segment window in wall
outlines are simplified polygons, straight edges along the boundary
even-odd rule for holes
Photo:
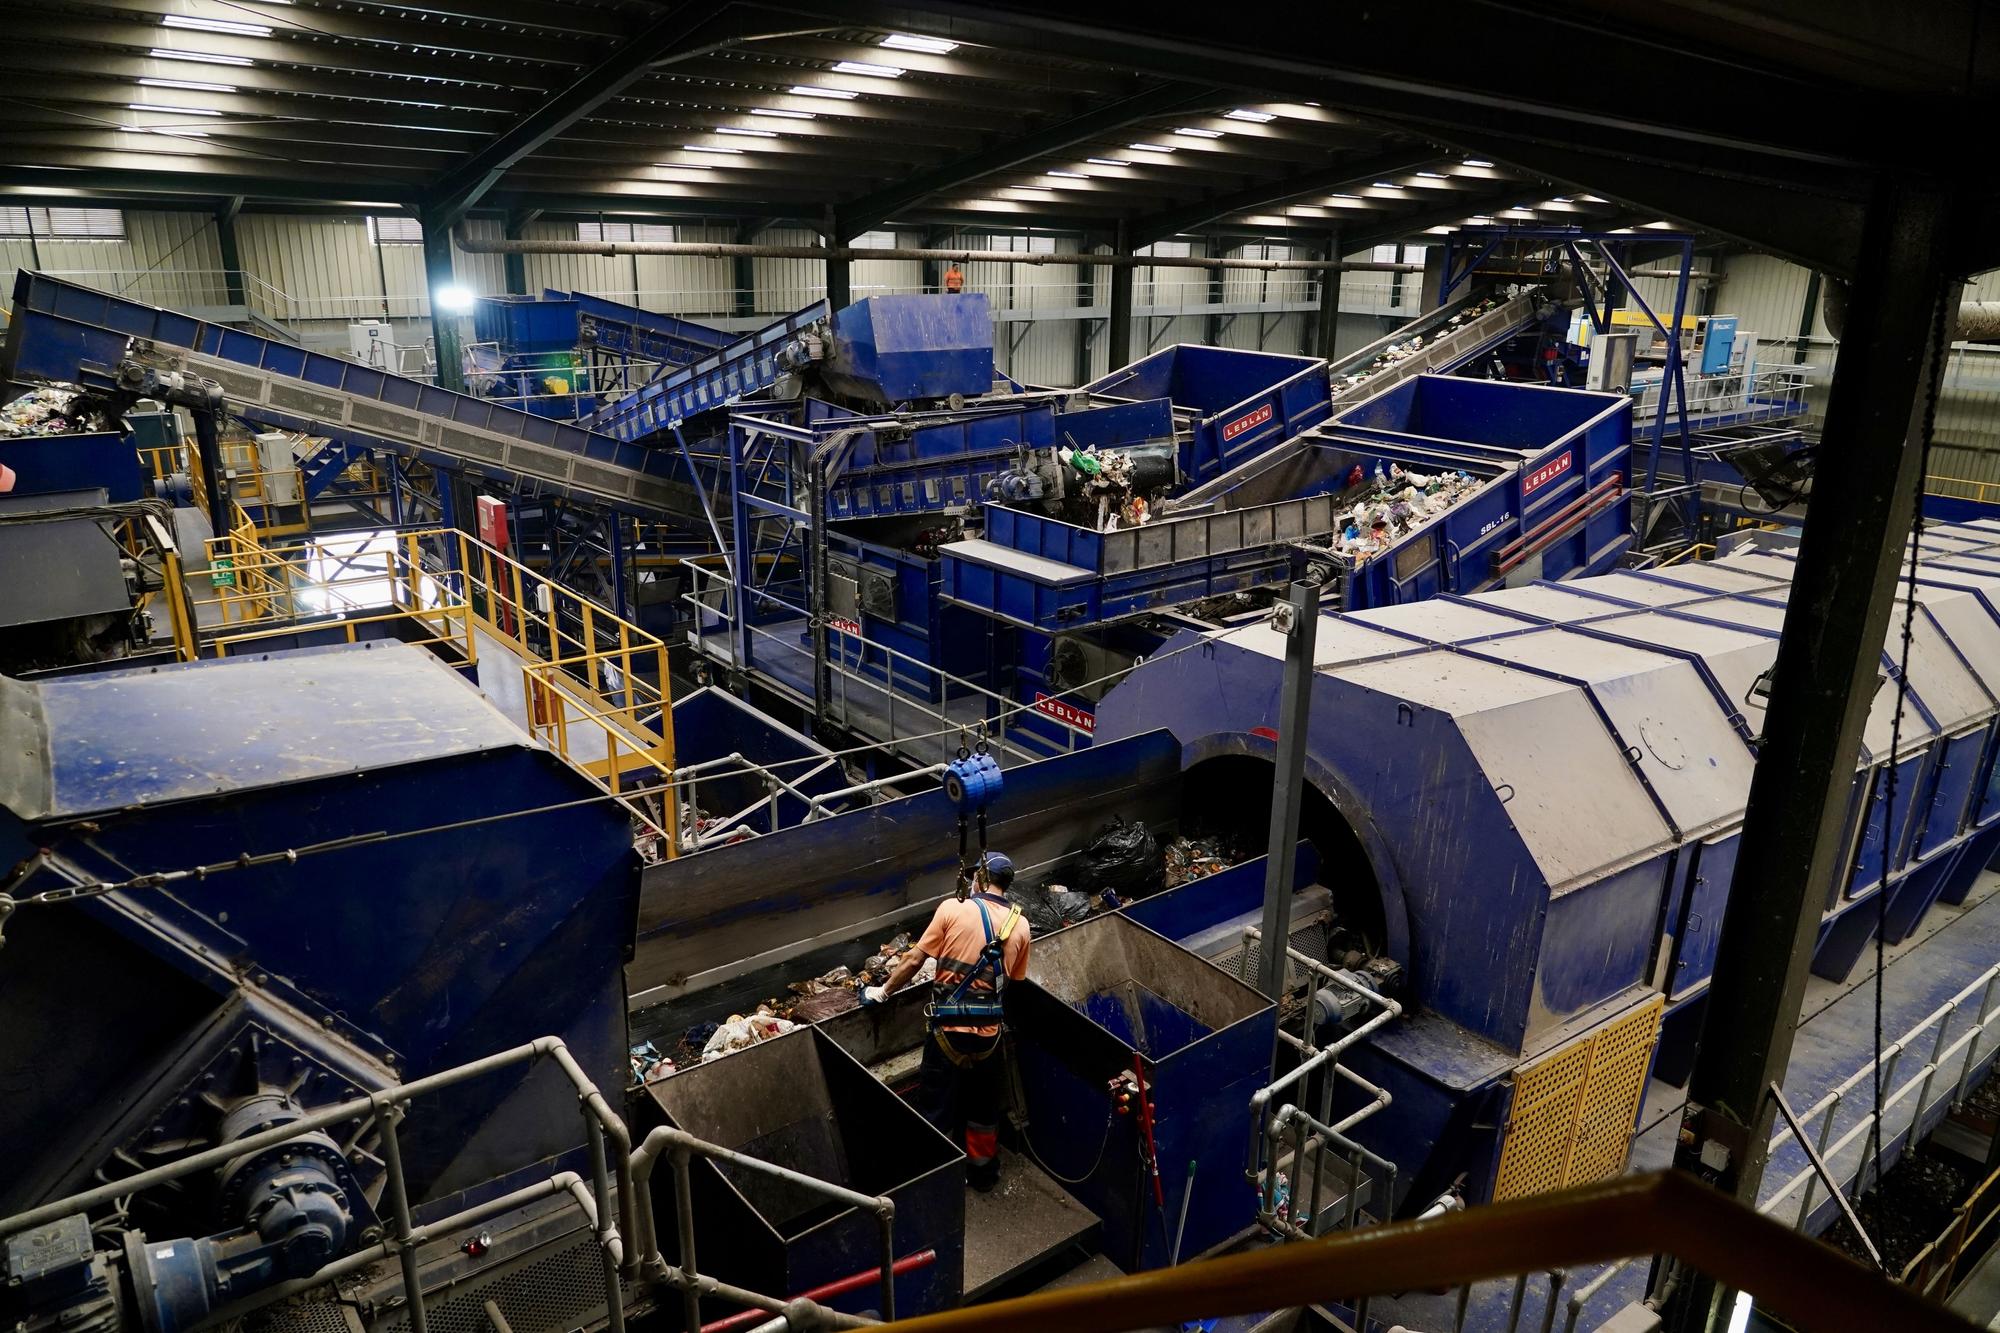
[[[368,217],[370,241],[377,244],[421,244],[423,240],[422,228],[417,219],[403,216],[389,215]]]
[[[674,242],[677,238],[677,228],[671,224],[635,222],[608,222],[590,221],[577,223],[577,240],[582,241],[599,241],[618,242],[631,241],[654,242]]]
[[[35,237],[39,239],[105,241],[124,240],[126,235],[122,211],[115,209],[60,207],[0,207],[0,236],[15,238]]]
[[[1142,257],[1186,258],[1192,256],[1192,242],[1185,240],[1165,240],[1137,250],[1135,254]]]
[[[1279,261],[1292,259],[1292,247],[1287,244],[1249,243],[1240,247],[1240,258]]]
[[[849,247],[857,249],[896,249],[896,234],[891,230],[875,230],[863,233],[849,242]]]
[[[988,250],[1014,253],[1047,254],[1055,253],[1055,237],[1047,235],[1025,234],[995,234],[988,238]]]

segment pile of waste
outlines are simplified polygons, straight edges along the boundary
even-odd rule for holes
[[[1170,888],[1214,874],[1234,864],[1234,858],[1221,837],[1194,838],[1182,836],[1169,841],[1164,850],[1164,884]]]
[[[1162,881],[1163,864],[1160,849],[1151,831],[1143,824],[1117,816],[1099,827],[1084,848],[1076,878],[1079,891],[1094,897],[1108,892],[1127,902],[1159,888]]]
[[[79,385],[66,383],[55,383],[32,389],[26,394],[0,407],[0,438],[36,437],[115,429],[117,424],[108,422],[101,410],[93,406]]]
[[[1335,516],[1334,551],[1358,564],[1390,547],[1417,526],[1446,511],[1477,490],[1482,482],[1461,471],[1426,474],[1407,471],[1392,463],[1386,469],[1378,461],[1372,481],[1363,476],[1361,464],[1354,465],[1340,500],[1348,501],[1350,493],[1357,493],[1348,508]]]
[[[1335,397],[1365,382],[1380,371],[1419,354],[1426,345],[1425,335],[1414,335],[1409,339],[1391,344],[1366,367],[1342,377],[1332,388]],[[1500,297],[1489,297],[1476,302],[1454,315],[1440,328],[1431,335],[1430,341],[1434,343],[1439,337],[1446,336],[1497,307],[1502,302]]]

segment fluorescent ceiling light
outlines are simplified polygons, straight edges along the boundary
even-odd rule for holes
[[[1584,194],[1575,197],[1579,202],[1596,203],[1604,203],[1608,201],[1598,196],[1591,194]]]
[[[273,30],[266,25],[170,14],[162,17],[162,25],[169,28],[247,36],[268,37]]]
[[[756,116],[798,120],[812,120],[817,118],[815,113],[781,109],[765,108],[753,108],[749,114]]]
[[[945,39],[897,33],[884,37],[878,45],[886,48],[942,55],[955,50],[961,44]]]
[[[718,127],[713,131],[718,134],[744,137],[773,138],[779,137],[776,132],[766,130],[734,127]]]
[[[238,91],[237,86],[208,82],[151,78],[147,77],[136,80],[141,86],[167,88],[207,92],[234,93]]]
[[[1255,123],[1266,123],[1276,119],[1275,113],[1240,108],[1227,111],[1224,118]]]
[[[1128,147],[1133,150],[1160,153],[1171,153],[1177,150],[1172,145],[1159,145],[1141,142],[1129,144]]]
[[[1224,136],[1223,132],[1203,128],[1191,127],[1180,127],[1175,129],[1173,133],[1181,136],[1206,139],[1218,139]]]
[[[254,62],[247,58],[165,48],[153,48],[148,52],[151,57],[159,59],[243,67],[251,66]]]
[[[1490,168],[1494,165],[1491,161],[1475,158],[1468,158],[1463,160],[1463,165],[1475,168]]]
[[[856,92],[848,90],[818,87],[809,85],[795,85],[788,90],[792,95],[837,100],[854,100],[860,95]]]
[[[1551,205],[1558,204],[1567,204],[1572,202],[1569,197],[1555,197],[1548,201]]]
[[[1127,160],[1110,158],[1091,157],[1086,159],[1088,164],[1113,167],[1124,167],[1132,164]]]
[[[865,62],[843,60],[835,63],[832,68],[834,72],[848,74],[887,79],[901,78],[908,71],[901,67]]]
[[[131,110],[169,115],[194,115],[212,117],[220,117],[223,113],[214,110],[186,107],[180,107],[146,103],[131,103],[126,106]]]
[[[1378,180],[1372,184],[1372,188],[1389,189],[1400,190],[1406,188],[1399,184],[1387,181],[1382,181]]]
[[[1417,176],[1431,179],[1449,179],[1445,174],[1433,171],[1423,170],[1416,173]]]
[[[726,147],[718,147],[688,144],[683,144],[683,150],[691,152],[724,155],[741,155],[742,150]]]
[[[1052,169],[1045,172],[1044,174],[1051,177],[1078,179],[1088,179],[1087,174],[1073,171]]]

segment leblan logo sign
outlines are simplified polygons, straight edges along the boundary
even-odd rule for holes
[[[1224,442],[1229,441],[1250,430],[1271,420],[1273,416],[1273,407],[1267,403],[1225,425],[1220,435]]]
[[[1522,485],[1523,496],[1529,494],[1571,470],[1573,462],[1573,450],[1564,453],[1532,470],[1524,479]]]
[[[1095,719],[1093,714],[1066,701],[1038,692],[1034,704],[1036,710],[1084,733],[1094,733]]]
[[[862,626],[854,620],[842,618],[829,618],[826,625],[832,630],[856,636],[860,636],[862,632]]]

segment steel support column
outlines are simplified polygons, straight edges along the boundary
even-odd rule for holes
[[[426,293],[429,306],[437,365],[437,385],[454,391],[463,392],[463,335],[461,314],[445,309],[440,293],[457,290],[450,226],[425,216],[422,222]]]
[[[1116,369],[1130,362],[1133,307],[1133,275],[1136,269],[1129,265],[1113,265],[1109,271],[1109,320],[1107,330],[1107,369]],[[1133,251],[1129,228],[1121,221],[1115,229],[1113,240],[1113,255],[1132,257]]]
[[[825,261],[826,283],[826,298],[832,311],[836,313],[852,303],[850,280],[850,260],[844,259],[829,259]]]
[[[227,198],[215,214],[219,257],[222,264],[227,303],[247,306],[247,296],[235,224],[244,201],[240,195]]]
[[[1337,353],[1341,271],[1335,267],[1321,271],[1316,346],[1312,352],[1322,359],[1332,360]],[[1327,249],[1327,258],[1334,259],[1341,258],[1340,231],[1336,228],[1330,233]]]
[[[732,260],[732,313],[739,318],[749,318],[757,313],[755,259],[747,256],[734,256]],[[737,244],[751,244],[765,230],[766,222],[759,220],[752,220],[737,224],[736,237]]]
[[[1290,911],[1305,775],[1308,715],[1312,687],[1320,585],[1302,580],[1291,583],[1287,601],[1278,608],[1278,623],[1288,638],[1281,695],[1263,909],[1259,985],[1264,994],[1275,999],[1282,994],[1287,964],[1286,949],[1290,936]],[[1274,1036],[1274,1064],[1277,1052]]]
[[[1094,321],[1086,318],[1077,321],[1075,337],[1075,386],[1081,386],[1091,381],[1091,346]],[[1087,309],[1095,304],[1097,267],[1093,266],[1077,268],[1076,305]],[[1094,241],[1087,237],[1082,247],[1086,252],[1094,248]]]
[[[1770,687],[1769,706],[1707,1005],[1708,1019],[1693,1071],[1678,1163],[1755,1206],[1774,1114],[1765,1089],[1785,1077],[1828,885],[1844,878],[1846,821],[1863,724],[1880,685],[1880,657],[1921,481],[1917,441],[1932,369],[1930,353],[1936,305],[1955,291],[1944,270],[1950,231],[1948,197],[1932,183],[1891,179],[1871,196],[1844,346],[1830,389],[1821,456],[1839,461],[1817,477]],[[1713,1292],[1696,1291],[1683,1315],[1694,1324],[1728,1320]]]

